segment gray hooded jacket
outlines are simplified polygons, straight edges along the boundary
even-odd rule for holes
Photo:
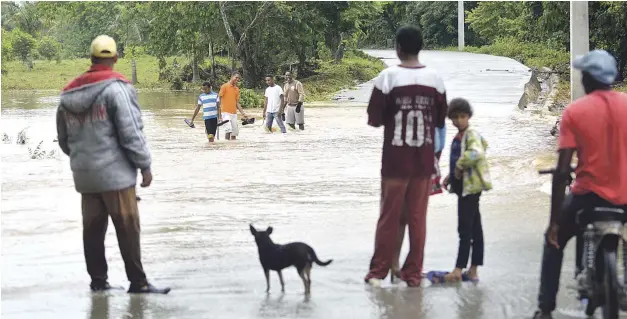
[[[65,154],[69,155],[76,191],[80,193],[97,193],[124,189],[137,184],[137,170],[150,171],[151,157],[143,131],[143,124],[135,90],[132,85],[118,79],[108,79],[71,89],[62,93],[57,113],[57,121],[58,143]]]

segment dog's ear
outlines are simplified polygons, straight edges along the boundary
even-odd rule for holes
[[[266,233],[267,231],[268,235],[272,234],[273,228],[272,227],[268,227]]]
[[[257,233],[256,229],[254,228],[252,224],[248,225],[250,226],[250,231],[253,236],[255,236]]]

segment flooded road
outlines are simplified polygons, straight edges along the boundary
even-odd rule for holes
[[[365,107],[333,106],[307,109],[307,131],[285,134],[265,134],[259,125],[241,128],[241,140],[207,145],[202,128],[190,129],[181,120],[192,115],[196,96],[192,93],[140,93],[146,134],[152,149],[154,182],[150,189],[139,189],[142,232],[142,255],[146,273],[156,285],[173,287],[168,296],[128,296],[124,291],[91,294],[83,258],[80,204],[80,196],[74,192],[68,157],[57,155],[32,160],[28,150],[43,140],[42,150],[56,150],[54,114],[58,99],[53,92],[2,92],[2,131],[13,137],[27,125],[28,145],[2,144],[2,318],[410,318],[528,318],[535,308],[540,266],[542,235],[548,219],[549,196],[541,190],[546,180],[535,174],[536,165],[551,165],[555,139],[548,134],[550,126],[517,111],[516,106],[529,75],[528,69],[511,59],[454,52],[423,52],[420,59],[442,72],[449,98],[467,97],[476,109],[472,122],[490,142],[489,154],[495,189],[481,197],[487,255],[479,283],[415,288],[386,284],[384,288],[374,290],[363,283],[372,250],[379,205],[381,130],[367,127]],[[247,227],[252,222],[257,228],[274,227],[274,242],[304,241],[313,246],[321,260],[335,259],[329,267],[313,267],[311,298],[304,298],[302,284],[294,269],[285,270],[286,293],[282,295],[276,273],[271,273],[271,294],[265,294],[265,280],[258,259],[255,243]],[[457,249],[456,198],[447,194],[430,198],[425,268],[449,270],[454,264]],[[128,286],[113,227],[109,227],[106,242],[110,283]],[[562,287],[555,318],[579,318],[584,316],[574,299],[574,292]],[[568,283],[573,272],[572,247],[568,249],[562,284]],[[366,84],[354,93],[357,102],[367,102],[372,84]],[[391,65],[397,63],[392,51],[371,51]],[[455,133],[449,123],[447,144]],[[441,169],[449,170],[445,159]]]

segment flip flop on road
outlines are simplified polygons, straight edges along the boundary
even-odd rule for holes
[[[445,275],[449,274],[449,272],[443,271],[429,271],[428,273],[427,271],[426,277],[431,283],[435,284],[439,283],[443,283],[445,282],[444,277]]]
[[[468,281],[473,283],[477,283],[479,282],[479,278],[478,277],[474,277],[474,278],[469,276],[468,271],[464,271],[462,274],[462,281]]]
[[[195,128],[195,125],[194,124],[189,121],[191,120],[185,119],[184,118],[184,122],[191,128]]]
[[[448,274],[451,272],[443,271],[430,271],[426,273],[426,278],[434,284],[443,283],[447,283],[447,281],[443,278]],[[473,278],[468,275],[468,272],[463,272],[462,275],[462,280],[460,280],[464,282],[468,282],[477,283],[479,280],[479,278]]]

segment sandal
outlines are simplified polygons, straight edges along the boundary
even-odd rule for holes
[[[477,283],[479,282],[479,278],[477,277],[470,277],[470,274],[469,276],[468,271],[464,271],[462,274],[462,281],[469,281],[473,283]]]

